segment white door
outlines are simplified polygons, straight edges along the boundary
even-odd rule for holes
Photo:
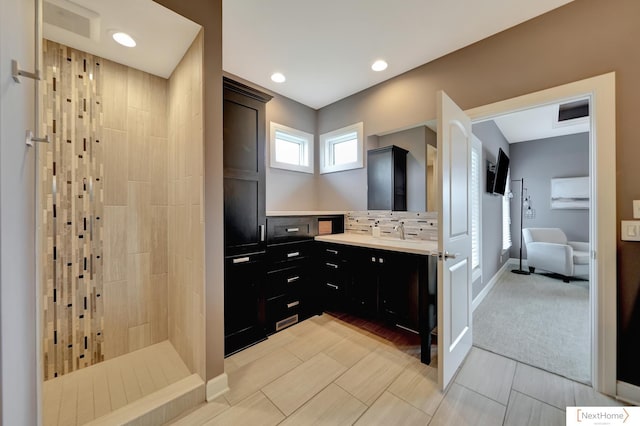
[[[472,334],[471,243],[471,148],[472,144],[471,121],[464,113],[442,90],[437,93],[438,113],[437,141],[438,145],[438,175],[441,191],[438,206],[439,217],[438,238],[440,259],[438,263],[438,303],[437,307],[438,327],[438,361],[439,385],[442,389],[446,388],[470,350],[472,343]]]

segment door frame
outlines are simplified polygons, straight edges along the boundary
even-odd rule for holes
[[[616,210],[616,149],[615,72],[605,74],[470,109],[465,111],[473,122],[494,118],[509,112],[514,112],[566,100],[589,97],[591,106],[589,143],[590,157],[590,245],[591,251],[590,274],[592,281],[590,288],[591,371],[592,385],[596,391],[613,396],[617,396],[617,286],[606,283],[617,283],[617,257],[616,253],[617,233]]]

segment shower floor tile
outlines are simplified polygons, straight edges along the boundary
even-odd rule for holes
[[[175,382],[187,377],[191,374],[182,360],[168,340],[103,362],[45,382],[43,388],[43,426],[74,425],[84,424],[109,413]]]

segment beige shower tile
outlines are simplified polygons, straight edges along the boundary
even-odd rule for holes
[[[103,285],[104,321],[104,349],[105,361],[129,352],[128,344],[129,344],[128,318],[129,314],[129,298],[127,288],[127,281],[120,281],[116,282],[108,282]]]
[[[336,385],[331,384],[324,389],[298,410],[287,418],[281,425],[286,426],[309,425],[345,426],[353,424],[367,408],[367,406]]]
[[[168,142],[166,138],[154,137],[150,137],[148,158],[151,189],[151,204],[165,206],[168,204],[168,179],[167,175],[168,169]]]
[[[125,131],[127,120],[127,92],[128,80],[127,75],[128,71],[126,66],[104,59],[101,61],[102,73],[102,86],[103,122],[105,128]]]
[[[382,349],[378,349],[365,357],[352,367],[334,382],[338,385],[367,405],[371,405],[396,378],[402,371],[407,364],[408,360],[397,353],[393,353]]]
[[[164,138],[168,137],[168,84],[168,80],[157,76],[150,75],[150,84],[151,88],[150,93],[151,130],[151,136],[155,136]]]
[[[168,247],[167,243],[168,233],[168,206],[150,206],[151,214],[151,224],[150,228],[151,236],[151,274],[162,274],[168,272]]]
[[[501,425],[504,419],[506,407],[494,401],[455,383],[452,383],[449,388],[445,396],[431,421],[430,426],[439,426],[444,425],[451,426],[466,425],[489,426]]]
[[[83,375],[78,375],[78,389],[77,412],[77,424],[81,425],[93,420],[95,415],[94,406],[94,393],[93,380],[91,374],[87,374]]]
[[[224,396],[231,405],[234,405],[284,374],[293,369],[302,363],[299,359],[284,349],[280,348],[267,355],[241,367],[228,375],[228,379],[230,391]]]
[[[568,406],[574,406],[575,402],[573,382],[560,376],[520,363],[518,363],[513,383],[513,389],[524,394],[552,405],[563,410]]]
[[[125,206],[127,203],[128,161],[127,156],[128,152],[127,143],[127,133],[123,131],[107,129],[103,129],[102,144],[103,142],[104,174],[103,180],[104,196],[104,206],[115,205]]]
[[[504,405],[507,405],[516,367],[516,362],[512,360],[496,354],[474,347],[473,347],[470,352],[455,380],[458,383],[466,387],[492,399]]]
[[[151,75],[142,71],[129,67],[127,68],[128,88],[128,93],[127,102],[127,106],[146,111],[150,111],[151,105],[151,91],[152,87],[151,82]]]
[[[510,395],[504,426],[536,426],[540,425],[551,426],[561,426],[565,424],[566,416],[564,411],[520,393],[513,390]]]
[[[124,406],[127,405],[127,398],[124,384],[119,366],[110,362],[106,369],[109,389],[110,401],[112,410],[115,410]]]
[[[399,398],[388,392],[384,392],[358,420],[354,425],[389,425],[393,424],[414,425],[428,425],[431,417]]]
[[[275,425],[279,423],[284,419],[284,415],[272,404],[264,394],[257,392],[245,399],[237,405],[232,407],[204,424],[208,426],[221,425],[239,425],[266,426]]]
[[[127,228],[127,249],[128,253],[139,253],[150,252],[151,248],[151,209],[149,183],[143,182],[128,182]]]
[[[144,324],[148,322],[149,316],[149,305],[151,301],[150,294],[151,280],[150,257],[150,253],[142,253],[138,254],[128,254],[128,280],[128,285],[127,289],[129,318],[128,321],[130,327]]]
[[[150,317],[151,333],[151,340],[153,344],[165,341],[168,337],[168,291],[167,284],[168,274],[152,274],[150,291],[151,301]]]
[[[388,391],[401,398],[417,408],[432,416],[433,416],[444,396],[438,385],[437,369],[423,364],[418,361],[415,361],[407,366],[394,382],[389,386]]]
[[[129,328],[129,350],[132,351],[138,350],[150,345],[152,343],[151,338],[151,327],[149,323],[145,323],[140,325]]]
[[[150,179],[150,132],[149,127],[150,125],[149,112],[130,107],[127,114],[128,118],[127,125],[127,147],[128,181],[141,181],[148,182]]]
[[[112,410],[110,396],[109,385],[106,366],[102,365],[103,368],[94,368],[93,375],[93,382],[94,410],[95,418],[97,418],[108,413]]]
[[[342,373],[346,369],[341,364],[325,355],[320,353],[282,376],[266,386],[261,390],[286,416],[291,414],[324,388]]]
[[[127,207],[123,206],[104,206],[103,219],[103,274],[104,282],[122,281],[126,279],[127,253]]]

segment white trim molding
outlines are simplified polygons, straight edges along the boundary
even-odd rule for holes
[[[635,405],[640,405],[640,387],[621,381],[617,381],[617,395],[618,399]]]
[[[206,401],[210,402],[220,396],[229,391],[228,382],[228,377],[226,373],[219,374],[221,375],[209,380],[206,385]]]

